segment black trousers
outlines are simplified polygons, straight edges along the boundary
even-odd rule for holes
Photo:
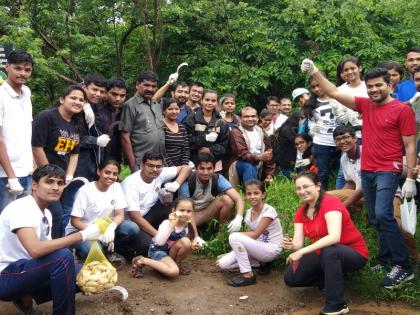
[[[306,254],[301,259],[297,268],[294,272],[290,264],[284,274],[284,280],[287,285],[293,287],[325,287],[325,296],[326,302],[324,310],[335,310],[340,307],[345,303],[344,298],[344,284],[343,273],[348,272],[355,271],[362,268],[366,264],[367,260],[352,248],[345,245],[338,244],[331,246],[322,249],[320,255],[313,253]]]

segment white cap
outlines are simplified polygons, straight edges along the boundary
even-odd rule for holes
[[[305,88],[297,88],[293,90],[292,95],[293,100],[294,100],[298,97],[305,93],[310,94],[310,92]]]

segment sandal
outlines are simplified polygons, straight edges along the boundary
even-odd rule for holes
[[[192,272],[191,271],[187,266],[183,264],[180,264],[178,265],[179,269],[179,274],[182,275],[188,275]]]
[[[111,264],[115,267],[117,271],[121,271],[125,266],[126,264],[126,260],[123,256],[114,252],[107,255],[107,258]]]
[[[142,256],[137,256],[132,259],[132,264],[131,271],[132,277],[136,278],[140,278],[144,277],[144,270],[143,272],[144,265],[143,261],[144,257]]]

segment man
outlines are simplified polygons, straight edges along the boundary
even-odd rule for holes
[[[297,102],[300,108],[304,108],[303,107],[305,103],[310,97],[310,92],[305,88],[297,88],[292,91],[292,96],[293,100]]]
[[[113,159],[121,163],[122,159],[122,152],[119,128],[119,124],[121,116],[121,111],[126,98],[128,87],[126,81],[118,77],[114,77],[107,81],[107,90],[105,99],[94,108],[94,110],[97,121],[98,128],[102,134],[107,134],[110,138],[110,142],[104,149],[104,160],[109,159]]]
[[[14,51],[9,54],[5,68],[8,75],[7,79],[0,87],[0,213],[7,204],[19,197],[29,193],[31,182],[31,175],[33,168],[33,163],[31,142],[32,126],[32,113],[31,92],[25,84],[31,76],[34,62],[31,55],[22,51]]]
[[[194,163],[197,161],[197,157],[200,152],[204,152],[212,154],[217,161],[221,160],[225,157],[228,145],[229,137],[229,129],[227,125],[216,111],[217,99],[217,92],[213,90],[206,90],[203,96],[202,107],[198,109],[186,118],[184,122],[188,135],[190,143],[191,159]]]
[[[189,97],[187,102],[186,103],[186,104],[192,111],[197,109],[200,107],[200,103],[203,97],[204,91],[204,84],[198,81],[194,81],[190,83]]]
[[[230,232],[239,231],[241,227],[244,213],[244,202],[239,194],[223,176],[214,172],[215,162],[214,157],[210,154],[201,152],[198,156],[196,171],[190,175],[187,181],[183,183],[179,191],[179,195],[183,197],[189,197],[193,199],[194,203],[194,213],[193,217],[196,227],[215,219],[219,221],[220,226],[231,218],[232,214],[232,208],[236,206],[236,215],[228,227]]]
[[[345,184],[343,188],[327,192],[341,199],[346,207],[350,210],[360,211],[362,206],[362,200],[363,194],[361,182],[361,161],[360,157],[362,148],[358,144],[355,129],[351,126],[339,126],[334,129],[333,135],[337,148],[341,150],[344,154],[342,154],[340,164],[343,170]]]
[[[279,101],[278,97],[274,96],[269,96],[267,99],[266,104],[266,108],[272,112],[273,116],[273,124],[275,124],[277,117],[279,113]]]
[[[362,132],[363,142],[362,161],[361,165],[362,187],[368,211],[369,221],[375,226],[379,236],[379,254],[378,258],[380,263],[391,263],[393,268],[382,281],[382,286],[386,288],[392,288],[414,277],[402,234],[393,215],[393,199],[399,183],[400,175],[400,170],[394,167],[394,161],[402,162],[402,153],[405,149],[408,168],[407,178],[402,188],[402,197],[413,198],[416,194],[416,188],[414,176],[412,170],[416,164],[416,127],[414,113],[409,107],[391,97],[390,92],[391,88],[389,75],[386,69],[376,68],[365,74],[365,82],[369,98],[355,97],[340,91],[320,73],[311,60],[305,59],[302,63],[302,71],[307,72],[317,80],[323,90],[331,97],[348,107],[361,113],[363,118],[363,128]]]
[[[163,184],[167,192],[175,193],[183,182],[185,181],[191,172],[191,170],[188,166],[170,167],[164,167],[164,158],[162,154],[150,151],[143,154],[140,170],[130,175],[123,181],[122,186],[128,205],[127,209],[129,218],[139,226],[140,231],[136,237],[136,248],[137,254],[146,255],[152,238],[156,235],[158,227],[162,221],[168,218],[171,209],[170,204],[166,205],[162,204],[158,199],[160,194],[164,193],[161,189]]]
[[[413,97],[416,92],[416,87],[413,78],[415,68],[420,65],[420,47],[414,47],[409,49],[406,56],[405,65],[406,69],[410,72],[410,77],[407,79],[398,83],[396,86],[394,94],[396,98],[403,102],[407,102]]]
[[[235,170],[241,182],[245,183],[250,180],[259,178],[271,183],[275,168],[272,159],[272,151],[270,146],[266,147],[263,130],[257,125],[258,119],[257,112],[252,106],[245,106],[240,113],[240,125],[231,129],[229,136],[229,144],[230,154],[226,164],[223,169],[230,174],[229,168],[236,161]]]
[[[291,100],[288,98],[282,98],[279,103],[279,111],[278,116],[276,120],[274,125],[274,129],[276,130],[281,127],[284,122],[288,119],[291,113],[292,105]]]
[[[414,110],[416,117],[417,126],[417,130],[420,131],[420,65],[415,68],[414,67],[413,76],[413,81],[415,85],[416,91],[416,92],[412,98],[408,101],[409,106],[411,106]],[[418,146],[418,151],[420,147]]]
[[[180,112],[177,118],[177,123],[182,123],[190,112],[192,111],[186,104],[189,98],[189,86],[184,81],[178,81],[174,84],[174,88],[171,92],[171,96],[176,99],[180,107]],[[167,90],[171,85],[171,76],[170,79],[157,91],[153,97],[153,101],[161,101],[162,97],[163,97]]]
[[[142,161],[144,154],[149,151],[157,152],[164,154],[165,150],[162,105],[151,100],[156,92],[158,78],[157,74],[151,71],[144,71],[138,78],[136,82],[136,94],[124,104],[119,129],[121,132],[121,142],[126,161],[132,171],[138,170],[139,165]]]
[[[79,157],[79,162],[76,169],[75,174],[76,177],[82,177],[86,178],[90,181],[97,180],[96,170],[103,158],[103,148],[109,143],[109,135],[101,133],[95,121],[95,111],[98,116],[98,105],[103,99],[105,97],[107,82],[103,76],[95,74],[86,76],[86,77],[83,83],[83,88],[86,94],[88,102],[84,105],[83,109],[85,114],[85,123],[82,127],[80,132]]]
[[[99,227],[94,224],[88,225],[86,229],[63,238],[51,240],[51,214],[47,208],[50,203],[57,201],[60,197],[65,185],[65,174],[63,170],[54,164],[48,164],[40,167],[33,172],[32,194],[10,203],[0,215],[0,300],[13,301],[20,310],[26,314],[32,314],[32,297],[39,304],[52,300],[53,304],[53,314],[58,315],[64,314],[68,315],[75,314],[76,275],[81,270],[81,265],[75,265],[73,255],[68,247],[82,241],[96,241],[100,235]]]

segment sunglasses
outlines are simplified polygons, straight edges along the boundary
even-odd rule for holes
[[[50,233],[50,225],[47,217],[45,216],[43,216],[42,221],[44,225],[44,229],[45,229],[44,231],[46,236],[48,236]]]

